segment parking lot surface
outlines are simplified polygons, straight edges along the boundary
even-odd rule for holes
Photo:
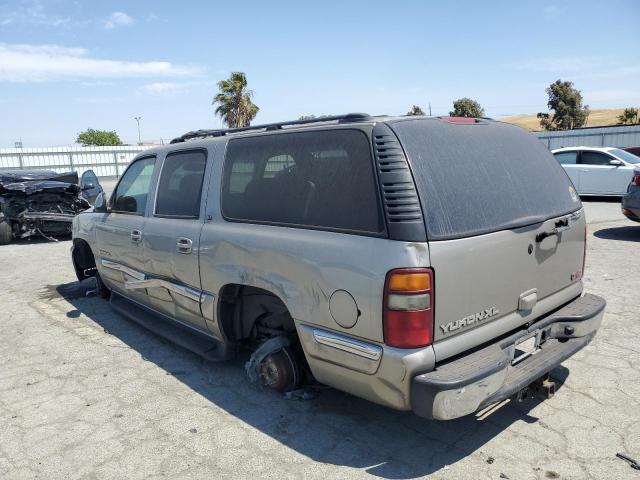
[[[84,295],[91,285],[76,282],[69,256],[70,242],[22,241],[0,248],[0,479],[141,478],[405,478],[426,477],[450,479],[638,479],[640,474],[614,455],[620,452],[640,460],[640,295],[640,226],[622,218],[618,202],[585,202],[589,224],[585,289],[608,299],[608,306],[603,324],[593,343],[551,373],[559,387],[552,400],[529,399],[521,403],[511,402],[487,415],[471,416],[451,422],[432,422],[369,403],[332,389],[319,389],[314,399],[290,399],[247,382],[242,361],[208,365],[198,357],[159,338],[112,312],[105,300]]]

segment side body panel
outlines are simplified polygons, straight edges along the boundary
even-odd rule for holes
[[[224,150],[220,148],[212,162],[214,170],[210,184],[206,213],[212,220],[205,222],[200,241],[200,268],[203,290],[217,294],[226,285],[232,283],[262,288],[276,295],[284,302],[295,321],[309,365],[318,380],[334,387],[398,408],[408,408],[409,380],[405,381],[408,370],[433,368],[431,348],[400,352],[386,348],[378,372],[363,373],[339,366],[309,354],[316,346],[312,335],[306,335],[303,329],[318,327],[324,331],[340,333],[373,344],[382,345],[384,337],[382,315],[383,292],[386,273],[395,267],[429,267],[429,252],[427,243],[391,241],[386,239],[324,231],[225,221],[220,212],[220,197]],[[356,324],[350,328],[341,327],[333,317],[330,307],[332,294],[339,290],[347,291],[355,300],[359,314]],[[211,331],[220,328],[217,309]],[[411,366],[407,368],[402,359],[408,355],[412,358]]]
[[[622,195],[626,192],[628,184],[633,176],[634,167],[626,165],[621,166],[607,165],[578,165],[581,169],[581,187],[580,192],[586,194],[618,195]]]

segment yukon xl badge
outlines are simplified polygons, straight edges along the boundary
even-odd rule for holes
[[[485,310],[465,317],[461,319],[447,323],[448,324],[441,324],[440,327],[445,334],[463,328],[473,325],[488,318],[492,317],[498,314],[499,312],[498,308],[494,307]]]

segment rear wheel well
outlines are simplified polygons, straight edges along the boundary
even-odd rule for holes
[[[247,340],[261,340],[280,335],[285,335],[297,338],[295,324],[284,302],[276,295],[264,289],[240,284],[227,284],[220,290],[219,315],[221,326],[225,336],[231,342],[241,342]]]
[[[84,239],[74,239],[73,242],[74,249],[72,258],[77,277],[79,281],[95,276],[97,272],[95,258],[89,245]]]

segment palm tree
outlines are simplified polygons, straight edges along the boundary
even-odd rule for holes
[[[252,102],[253,91],[247,89],[247,81],[245,73],[241,72],[232,72],[229,79],[219,81],[217,85],[220,91],[213,99],[212,105],[218,104],[215,113],[220,116],[229,128],[233,128],[249,126],[259,111],[259,107]]]

